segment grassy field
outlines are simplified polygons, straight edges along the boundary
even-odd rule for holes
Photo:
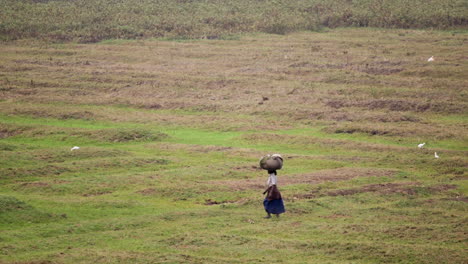
[[[146,39],[151,37],[175,39],[229,39],[238,34],[258,32],[281,34],[306,30],[318,31],[325,27],[332,28],[347,26],[397,28],[464,29],[468,28],[468,2],[464,0],[293,0],[263,0],[259,1],[243,0],[92,0],[81,1],[60,0],[0,0],[0,41],[32,38],[61,43],[66,42],[93,43],[108,39]]]
[[[107,40],[92,44],[53,44],[49,42],[25,40],[0,44],[0,263],[375,263],[467,263],[467,139],[468,34],[458,31],[338,28],[319,32],[298,32],[284,35],[246,34],[227,40]],[[278,219],[263,219],[262,194],[268,174],[257,167],[259,158],[266,153],[282,153],[286,164],[277,177],[284,198],[287,212]]]

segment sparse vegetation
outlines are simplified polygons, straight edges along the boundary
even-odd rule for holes
[[[59,1],[20,1],[0,0],[0,35],[5,41],[0,44],[0,263],[10,263],[406,263],[464,263],[468,258],[466,250],[467,192],[467,64],[466,3],[462,1],[280,1]],[[258,159],[266,153],[281,153],[286,161],[278,177],[287,212],[280,219],[263,220],[262,201],[266,172],[259,169]],[[385,28],[336,28],[343,26],[380,26]],[[433,30],[458,27],[463,29],[448,31]],[[333,28],[310,33],[320,27]]]

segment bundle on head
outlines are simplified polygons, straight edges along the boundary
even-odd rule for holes
[[[260,161],[260,166],[261,168],[269,171],[273,171],[281,169],[283,165],[283,159],[280,154],[275,154],[271,155],[267,155],[261,158]]]

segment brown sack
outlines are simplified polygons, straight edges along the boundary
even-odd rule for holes
[[[283,161],[282,157],[278,154],[275,154],[271,155],[267,155],[261,158],[259,164],[260,162],[260,167],[263,169],[270,171],[280,170],[281,169],[283,165]]]

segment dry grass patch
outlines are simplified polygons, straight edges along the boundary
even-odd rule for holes
[[[48,118],[53,118],[61,120],[74,119],[78,119],[90,121],[101,121],[124,122],[159,125],[164,126],[179,126],[227,131],[270,130],[292,128],[292,123],[286,119],[279,119],[269,116],[260,116],[238,115],[233,113],[223,112],[219,113],[203,111],[200,109],[191,108],[191,109],[171,111],[160,107],[156,107],[141,105],[135,105],[132,107],[75,105],[27,103],[27,102],[16,101],[14,102],[0,102],[0,112],[6,115],[23,115],[31,117]]]
[[[71,119],[96,120],[96,116],[95,113],[88,111],[79,111],[69,110],[64,107],[59,107],[61,108],[60,112],[55,112],[51,111],[50,107],[41,107],[44,109],[37,109],[31,108],[27,109],[23,108],[14,108],[9,111],[8,110],[8,114],[17,115],[24,115],[33,117],[46,118],[54,118],[62,120]]]
[[[156,194],[157,194],[157,190],[154,188],[148,188],[144,189],[136,192],[142,195],[149,196]]]
[[[90,131],[84,131],[71,134],[73,135],[77,135],[91,138],[96,139],[101,141],[114,142],[144,141],[160,141],[168,137],[168,135],[164,133],[160,132],[154,132],[149,130],[136,128],[132,129],[124,128],[120,128],[116,129],[112,128],[113,129],[105,129]]]
[[[25,182],[27,183],[23,183],[22,182],[21,187],[32,188],[39,188],[37,187],[41,188],[48,187],[52,186],[48,183],[44,182]]]
[[[27,131],[32,129],[32,127],[27,126],[23,126],[8,124],[0,123],[0,139],[2,139],[14,136],[19,135]]]
[[[319,136],[288,135],[271,133],[257,133],[255,134],[249,134],[239,137],[242,139],[253,144],[270,144],[274,142],[278,142],[290,148],[296,148],[302,151],[307,150],[330,152],[336,150],[358,151],[360,150],[368,152],[384,151],[399,152],[408,151],[408,148],[403,146],[395,146],[376,143],[371,143],[363,140],[359,141],[352,141],[344,139],[336,139]],[[326,128],[322,131],[329,132],[341,131],[338,127],[342,125],[337,124]],[[366,159],[362,154],[359,156],[349,157],[341,156],[340,159],[345,160],[354,159],[355,161],[361,158]],[[369,127],[370,134],[374,130],[378,131]],[[357,132],[353,130],[352,133]],[[338,160],[335,157],[334,160]]]
[[[305,195],[295,196],[301,198],[315,198],[323,196],[345,196],[358,194],[363,193],[376,193],[382,195],[386,195],[399,194],[409,196],[414,196],[419,194],[426,195],[435,195],[433,194],[441,193],[458,188],[458,185],[448,184],[441,184],[427,187],[423,186],[421,182],[400,182],[396,183],[390,183],[372,184],[361,186],[356,188],[342,189],[334,190],[326,192],[321,192],[317,190]]]
[[[459,59],[465,48],[455,45],[450,53],[441,47],[434,47],[427,38],[443,38],[446,43],[458,43],[464,39],[462,35],[445,35],[438,32],[425,37],[417,31],[405,31],[406,37],[395,37],[401,31],[395,30],[382,33],[364,29],[338,30],[327,33],[295,33],[287,36],[261,35],[261,39],[246,36],[240,41],[207,40],[175,43],[160,41],[129,42],[124,45],[76,45],[57,55],[60,50],[52,45],[31,54],[31,48],[4,46],[0,48],[19,55],[12,57],[4,55],[5,72],[0,80],[8,87],[2,91],[4,98],[34,102],[61,102],[77,104],[121,104],[150,109],[176,109],[217,112],[234,111],[238,113],[256,114],[268,111],[277,116],[287,113],[292,118],[315,119],[314,115],[302,116],[301,111],[320,113],[320,108],[327,117],[329,111],[338,108],[361,107],[372,111],[382,109],[396,111],[454,113],[464,113],[464,103],[461,92],[467,81],[457,76],[441,74],[435,81],[430,74],[422,76],[409,73],[400,69],[427,68],[441,69],[454,67],[461,71],[465,66]],[[426,65],[422,50],[428,50],[444,57],[444,61]],[[59,118],[95,118],[87,113],[71,112],[71,116],[65,115]],[[351,89],[355,93],[349,98],[340,98],[340,94]],[[399,92],[381,94],[378,88],[392,89]],[[377,34],[381,43],[368,40]],[[30,67],[13,70],[13,65]],[[405,40],[405,48],[401,49],[401,40]],[[356,100],[355,95],[362,95],[362,100]],[[343,117],[331,117],[332,121]],[[345,100],[341,103],[332,103],[337,101]]]
[[[404,122],[398,122],[394,123],[384,122],[378,123],[372,122],[341,122],[329,126],[322,131],[330,133],[343,134],[349,134],[360,133],[372,136],[381,136],[406,137],[410,138],[419,137],[436,140],[451,139],[455,139],[464,140],[467,135],[463,132],[464,128],[457,125],[445,125],[429,122],[422,123]]]
[[[32,177],[44,177],[57,176],[70,171],[70,169],[66,167],[62,166],[52,165],[46,165],[41,167],[33,168],[0,168],[0,179],[7,180],[22,180],[22,178],[26,178],[30,179]]]
[[[418,186],[421,184],[417,182],[406,182],[404,183],[395,183],[373,184],[364,186],[359,188],[347,189],[331,191],[327,192],[326,195],[331,196],[340,196],[353,195],[358,193],[373,192],[377,192],[385,195],[397,193],[402,194],[409,195],[413,195],[417,192],[412,188],[407,186]]]
[[[310,173],[283,177],[286,179],[280,180],[286,184],[295,184],[302,183],[315,184],[330,181],[341,181],[348,180],[359,177],[388,177],[392,176],[397,172],[394,170],[381,169],[363,168],[350,168],[346,167],[342,168],[323,170],[319,171]]]
[[[394,175],[397,171],[380,169],[358,168],[339,168],[335,169],[327,169],[305,174],[291,175],[278,175],[278,183],[280,186],[284,186],[296,184],[309,184],[313,185],[325,182],[332,182],[350,180],[359,177],[386,177]],[[261,190],[265,188],[266,178],[257,178],[255,179],[231,180],[223,180],[209,181],[209,183],[215,186],[221,185],[222,186],[226,186],[230,189],[239,191],[253,189]]]
[[[101,148],[90,146],[80,147],[79,151],[71,151],[67,148],[66,150],[62,149],[55,149],[52,151],[43,149],[29,152],[27,154],[31,154],[32,158],[39,161],[43,161],[51,163],[54,162],[63,162],[73,160],[92,159],[99,158],[122,157],[128,156],[131,154],[127,151],[114,149]]]

